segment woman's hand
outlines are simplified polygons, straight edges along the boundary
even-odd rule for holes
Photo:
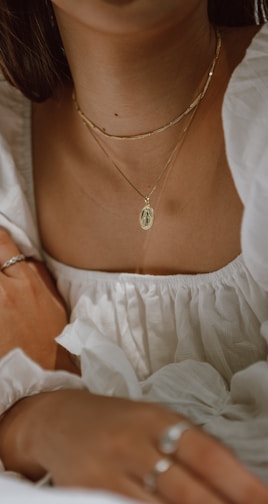
[[[213,438],[194,427],[184,432],[171,459],[172,463],[168,470],[156,477],[156,491],[152,494],[145,488],[144,479],[160,459],[166,457],[159,448],[159,441],[166,428],[183,420],[181,417],[157,405],[148,403],[140,403],[128,400],[95,396],[84,390],[66,390],[43,395],[38,398],[31,398],[23,400],[28,404],[28,413],[25,417],[20,446],[23,453],[27,454],[27,464],[35,463],[36,467],[43,468],[50,472],[56,485],[104,489],[144,501],[185,504],[261,504],[268,503],[268,489],[244,468],[227,449]]]
[[[2,418],[0,433],[0,454],[7,468],[19,471],[33,478],[41,476],[45,470],[50,472],[56,485],[104,489],[144,501],[186,504],[268,504],[268,490],[238,462],[232,454],[217,441],[195,428],[186,431],[179,442],[176,452],[171,456],[172,465],[156,478],[156,491],[152,494],[145,488],[144,479],[151,472],[158,461],[166,457],[159,449],[159,439],[166,428],[182,420],[179,416],[157,405],[92,395],[84,390],[64,390],[46,393],[21,400]],[[62,329],[66,323],[65,309],[45,268],[39,263],[22,261],[0,272],[0,356],[19,346],[31,357],[45,367],[54,368],[56,359],[56,345],[53,339]],[[20,253],[8,235],[0,229],[0,264]]]
[[[62,330],[67,322],[66,311],[62,300],[56,290],[53,280],[44,265],[36,261],[29,260],[16,263],[0,272],[0,358],[16,347],[20,347],[35,361],[45,368],[54,369],[59,358],[58,353],[59,348],[54,339]],[[5,230],[0,229],[0,267],[7,260],[21,253]],[[60,357],[62,363],[64,355],[62,351]]]

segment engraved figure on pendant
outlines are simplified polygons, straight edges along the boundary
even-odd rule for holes
[[[154,211],[152,207],[151,207],[149,202],[146,198],[145,203],[147,204],[143,207],[140,213],[140,225],[143,230],[147,230],[151,228],[153,224],[154,218]]]

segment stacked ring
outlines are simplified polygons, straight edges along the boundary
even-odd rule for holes
[[[185,421],[183,421],[178,423],[171,426],[165,430],[159,441],[158,447],[161,453],[171,455],[169,454],[174,454],[178,446],[178,442],[182,436],[184,432],[192,428],[191,424]]]
[[[172,425],[164,431],[159,440],[158,444],[158,448],[161,453],[167,455],[174,455],[178,447],[178,442],[182,436],[185,431],[192,428],[191,424],[185,421],[182,421],[173,425]],[[160,474],[167,472],[169,468],[173,465],[175,461],[171,458],[166,457],[164,458],[160,458],[153,467],[152,469],[143,479],[144,488],[151,493],[156,492],[157,490],[157,479]]]
[[[157,488],[157,478],[160,474],[164,473],[170,468],[173,463],[174,462],[170,459],[166,458],[161,458],[154,466],[152,470],[144,477],[143,481],[145,490],[149,491],[151,493],[155,492]]]

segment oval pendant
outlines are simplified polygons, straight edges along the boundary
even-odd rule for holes
[[[140,225],[143,230],[148,230],[152,227],[154,220],[154,209],[149,205],[151,204],[146,204],[142,209],[140,213],[139,218]]]

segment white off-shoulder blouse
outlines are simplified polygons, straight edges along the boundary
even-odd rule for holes
[[[236,70],[230,82],[224,101],[223,116],[227,155],[237,190],[245,207],[242,229],[242,254],[220,270],[206,274],[161,276],[87,271],[61,264],[42,251],[38,234],[34,205],[31,157],[31,105],[21,94],[2,79],[0,83],[0,225],[8,229],[23,253],[44,259],[57,280],[58,287],[70,309],[70,323],[56,340],[68,349],[81,362],[82,382],[93,392],[161,402],[188,417],[231,447],[245,464],[268,484],[268,256],[268,27],[264,26],[255,37],[243,61]],[[11,354],[15,362],[23,356]]]

